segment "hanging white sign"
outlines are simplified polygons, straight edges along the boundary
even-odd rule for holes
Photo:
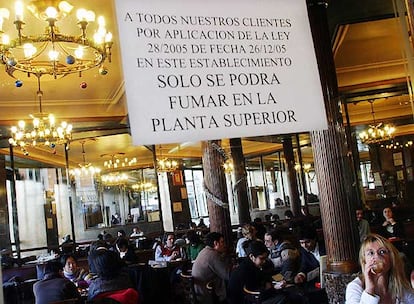
[[[130,125],[134,144],[154,144],[291,133],[327,128],[325,110],[305,0],[228,0],[224,1],[178,0],[116,0],[116,8]]]

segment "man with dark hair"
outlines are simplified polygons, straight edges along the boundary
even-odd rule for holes
[[[298,238],[301,246],[300,250],[301,258],[301,263],[300,267],[299,272],[295,277],[295,283],[311,282],[319,280],[320,261],[320,257],[326,254],[325,246],[322,242],[318,242],[316,230],[308,227],[304,227],[299,233]]]
[[[300,262],[300,253],[298,249],[292,244],[288,241],[284,239],[279,231],[275,230],[272,230],[265,234],[264,238],[264,242],[269,251],[269,258],[272,262],[274,266],[276,273],[281,273],[286,281],[290,282],[294,277],[299,270]]]
[[[119,255],[122,261],[123,261],[127,264],[133,264],[137,262],[137,257],[135,253],[134,248],[130,245],[128,240],[125,238],[123,238],[122,237],[117,239],[115,247],[117,252]]]
[[[47,263],[44,270],[44,276],[41,281],[37,282],[33,285],[33,291],[35,296],[36,304],[43,304],[55,302],[64,300],[69,299],[82,299],[75,285],[71,281],[67,279],[62,276],[61,272],[63,268],[61,264],[57,261],[53,260],[48,262]]]
[[[206,287],[207,283],[212,281],[214,286],[214,293],[220,302],[224,302],[226,299],[226,282],[229,279],[230,263],[226,261],[223,255],[225,252],[226,248],[223,235],[217,232],[212,232],[206,235],[205,240],[206,247],[200,251],[196,259],[192,268],[192,275],[194,279],[194,285],[197,298],[200,303],[213,303],[212,295],[208,291]]]

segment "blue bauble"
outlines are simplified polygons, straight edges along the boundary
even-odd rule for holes
[[[16,80],[15,82],[15,86],[19,88],[20,87],[24,84],[23,83],[21,80]]]
[[[53,143],[49,145],[51,146],[50,147],[53,149],[57,146],[55,145],[57,144]]]
[[[69,64],[70,64],[70,65],[75,63],[75,57],[71,55],[68,55],[66,58],[66,63]]]

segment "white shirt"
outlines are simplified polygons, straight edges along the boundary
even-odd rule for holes
[[[376,295],[371,295],[364,291],[361,280],[357,277],[351,282],[347,285],[346,292],[345,304],[378,304],[380,301],[380,297]],[[414,293],[411,291],[404,291],[404,295],[402,300],[396,300],[395,304],[409,304],[414,303]]]

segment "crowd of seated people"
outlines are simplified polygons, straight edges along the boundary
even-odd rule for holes
[[[258,220],[241,226],[243,236],[229,244],[224,244],[224,236],[216,231],[203,235],[196,230],[190,230],[176,236],[174,232],[165,232],[162,242],[157,243],[152,252],[154,260],[168,263],[183,260],[193,261],[191,273],[194,284],[194,291],[199,303],[242,303],[246,293],[245,289],[260,292],[262,303],[328,303],[326,293],[317,287],[320,279],[321,256],[326,254],[324,242],[318,238],[315,222],[315,217],[305,213],[299,217],[292,217],[284,221],[278,220],[269,225]],[[53,295],[54,299],[78,298],[78,294],[70,292],[77,283],[89,285],[88,299],[95,300],[108,296],[121,303],[138,303],[137,287],[131,282],[127,267],[137,262],[135,239],[129,240],[125,231],[120,231],[117,238],[109,238],[107,233],[91,245],[88,257],[88,270],[78,267],[76,256],[72,254],[61,256],[60,271],[50,271],[38,284],[35,291],[38,303],[43,303],[42,284],[49,280],[56,280],[59,292]],[[347,303],[360,303],[364,299],[373,297],[381,299],[380,303],[394,303],[396,299],[411,299],[412,291],[409,278],[410,273],[403,255],[395,247],[395,238],[404,238],[401,222],[394,218],[393,209],[385,208],[383,212],[384,222],[378,232],[384,237],[366,232],[362,242],[360,255],[361,267],[361,275],[347,288]],[[380,274],[372,270],[376,264],[384,264],[385,270]],[[400,286],[389,295],[383,290],[392,290],[396,285]],[[265,233],[256,233],[264,227]],[[272,216],[267,216],[268,220],[272,221]],[[145,275],[142,280],[150,280]],[[209,284],[213,287],[212,291],[208,288]],[[400,263],[403,269],[400,275]],[[308,292],[317,292],[317,296]]]

